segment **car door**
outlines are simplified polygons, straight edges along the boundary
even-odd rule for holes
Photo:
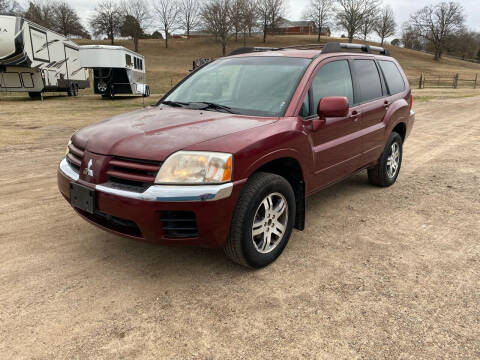
[[[332,96],[344,96],[348,99],[350,108],[347,117],[331,118],[325,119],[325,124],[318,130],[309,132],[314,155],[314,164],[313,187],[318,189],[348,176],[358,168],[358,162],[362,149],[359,120],[360,114],[354,100],[354,93],[353,82],[349,62],[347,57],[328,59],[320,63],[318,71],[314,74],[309,94],[310,118],[318,118],[316,111],[319,102],[323,97]]]
[[[383,143],[385,131],[385,125],[383,120],[390,104],[387,94],[386,87],[374,57],[356,57],[351,60],[352,73],[355,81],[356,99],[359,105],[359,110],[362,115],[359,124],[362,130],[362,155],[360,159],[360,164],[362,167],[372,162],[377,160],[383,150]]]

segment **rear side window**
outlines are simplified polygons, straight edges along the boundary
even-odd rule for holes
[[[362,103],[383,97],[381,82],[377,67],[373,60],[353,60],[353,65],[355,70],[355,74],[359,86],[358,103]]]
[[[405,90],[405,85],[404,80],[396,64],[390,61],[380,61],[380,66],[385,76],[385,78],[389,91],[391,95],[399,93]]]
[[[312,85],[314,106],[316,107],[321,99],[328,96],[343,96],[347,98],[350,105],[354,104],[353,97],[353,90],[352,79],[349,65],[347,60],[339,60],[330,62],[321,67],[315,76]]]
[[[128,66],[132,66],[132,57],[128,54],[126,54],[126,65]]]

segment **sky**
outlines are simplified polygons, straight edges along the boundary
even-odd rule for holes
[[[409,15],[429,4],[435,4],[441,0],[383,0],[383,3],[392,7],[394,11],[399,31],[403,23],[409,19]],[[480,0],[457,0],[464,8],[464,12],[466,16],[466,24],[469,29],[480,32]],[[67,0],[78,12],[85,26],[88,28],[88,19],[92,14],[97,0]],[[286,18],[290,20],[301,20],[303,12],[311,0],[287,0],[287,7]],[[340,35],[342,31],[334,30],[334,35]],[[23,0],[24,4],[29,1]]]

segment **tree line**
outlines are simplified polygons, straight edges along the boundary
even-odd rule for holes
[[[228,42],[241,39],[245,45],[254,32],[260,32],[265,43],[269,33],[276,33],[286,15],[287,8],[286,0],[98,0],[93,15],[89,20],[89,25],[93,35],[97,37],[107,37],[113,45],[117,37],[125,37],[132,38],[136,52],[140,38],[163,38],[165,47],[169,47],[169,39],[175,32],[183,31],[188,38],[193,30],[200,30],[213,35],[225,54]],[[472,58],[480,55],[480,34],[466,30],[464,10],[458,2],[444,1],[437,4],[426,6],[410,16],[410,20],[402,26],[400,38],[394,40],[392,44],[414,49],[434,52],[436,60],[446,53]],[[383,47],[384,41],[397,33],[397,26],[394,12],[390,6],[384,6],[380,0],[311,0],[303,12],[302,18],[312,24],[317,31],[317,41],[321,40],[322,29],[334,28],[343,33],[350,43],[355,39],[366,40],[372,33],[379,37]],[[89,37],[89,33],[83,26],[78,15],[67,1],[57,0],[31,0],[24,11],[16,0],[0,0],[0,14],[10,14],[21,15],[30,20],[67,36],[82,37]],[[151,34],[146,34],[147,29],[157,29]]]

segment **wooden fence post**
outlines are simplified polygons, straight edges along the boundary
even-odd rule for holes
[[[459,75],[457,72],[455,76],[454,75],[453,87],[456,89],[458,86],[458,81]]]
[[[417,88],[422,89],[422,83],[423,77],[423,73],[421,73],[419,81],[419,87]]]
[[[478,73],[476,73],[475,76],[474,85],[474,89],[476,89],[477,81]]]

